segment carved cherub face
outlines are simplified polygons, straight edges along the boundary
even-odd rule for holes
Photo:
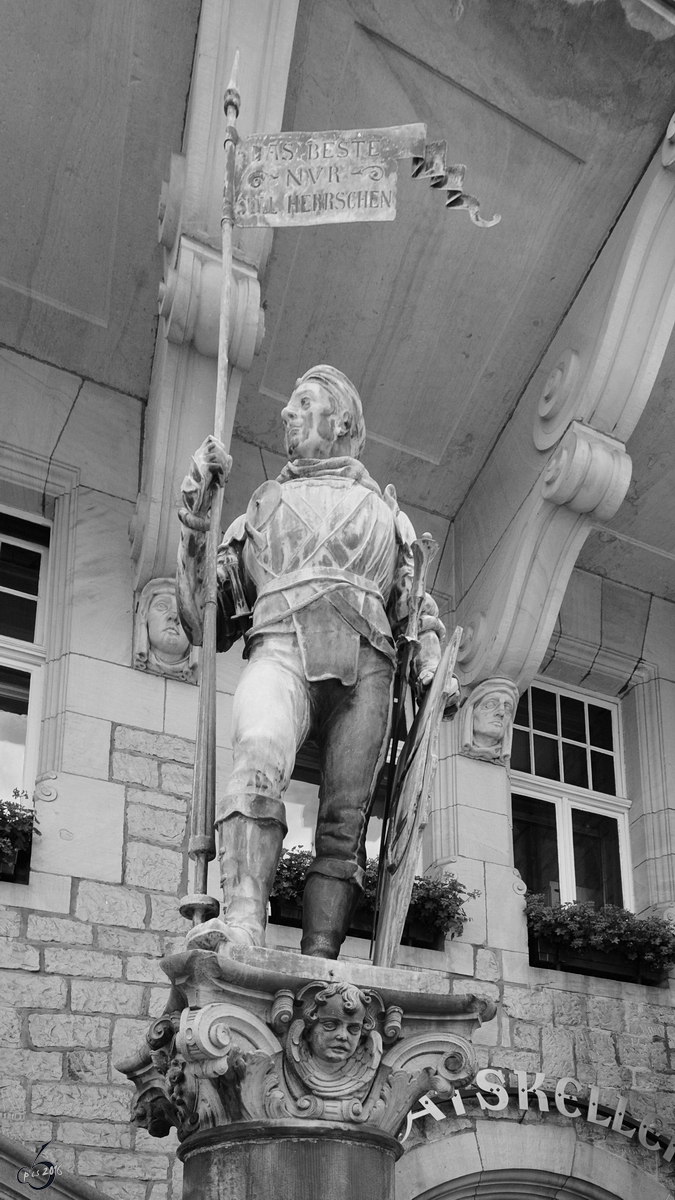
[[[309,1029],[306,1036],[313,1056],[326,1063],[333,1064],[341,1063],[351,1058],[357,1049],[362,1035],[366,1014],[365,1008],[360,1004],[353,1012],[347,1012],[339,995],[331,996],[320,1008],[318,1017]]]
[[[160,661],[172,664],[180,661],[188,655],[189,643],[180,623],[178,615],[175,595],[169,591],[161,591],[154,595],[150,604],[147,617],[148,637],[151,649]]]
[[[498,689],[491,692],[475,705],[473,715],[473,740],[476,745],[485,747],[495,745],[502,740],[514,713],[514,705],[512,697],[505,691]]]
[[[340,433],[336,426],[331,399],[318,381],[309,379],[297,387],[281,414],[284,425],[284,443],[289,459],[325,459],[333,456],[335,445]]]

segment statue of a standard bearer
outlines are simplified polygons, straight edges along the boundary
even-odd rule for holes
[[[218,798],[216,815],[223,894],[223,917],[194,928],[194,942],[208,947],[225,940],[245,945],[263,945],[267,905],[286,828],[283,800],[298,749],[310,734],[319,745],[322,781],[313,860],[304,892],[302,953],[336,959],[362,889],[367,821],[390,730],[397,636],[405,629],[413,577],[413,526],[399,509],[392,485],[382,492],[358,460],[366,438],[360,397],[346,376],[331,366],[317,366],[302,376],[282,414],[289,462],[279,477],[257,488],[245,513],[228,528],[219,551],[218,650],[227,650],[243,633],[247,663],[235,694],[233,716],[234,768],[224,794]],[[232,463],[221,444],[209,436],[197,452],[183,486],[182,531],[177,581],[181,620],[193,644],[201,645],[206,521],[214,480],[226,481]],[[438,664],[444,630],[434,601],[427,593],[422,600],[412,678],[418,691],[429,685]]]

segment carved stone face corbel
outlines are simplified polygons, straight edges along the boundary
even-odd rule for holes
[[[469,757],[507,766],[511,749],[513,722],[518,700],[518,689],[510,679],[497,677],[483,681],[473,690],[463,706],[461,714],[461,752]]]
[[[149,581],[138,598],[134,618],[134,644],[133,665],[135,669],[191,683],[197,683],[197,664],[195,648],[190,645],[178,617],[174,579],[165,577]]]

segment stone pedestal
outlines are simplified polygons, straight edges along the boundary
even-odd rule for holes
[[[242,1200],[248,1196],[270,1200],[394,1200],[394,1164],[403,1152],[403,1146],[392,1136],[370,1128],[355,1128],[344,1124],[327,1127],[317,1122],[277,1122],[243,1122],[193,1135],[186,1139],[178,1153],[185,1165],[183,1200]]]
[[[474,1077],[477,1063],[470,1039],[474,1027],[494,1016],[495,1004],[481,996],[452,993],[452,976],[441,972],[411,971],[309,957],[300,954],[229,946],[216,952],[192,948],[163,960],[162,966],[173,984],[166,1012],[150,1025],[144,1046],[118,1066],[137,1086],[132,1119],[153,1136],[163,1136],[175,1125],[185,1169],[185,1200],[375,1200],[393,1200],[394,1165],[403,1148],[395,1136],[404,1128],[407,1114],[423,1095],[448,1100]]]

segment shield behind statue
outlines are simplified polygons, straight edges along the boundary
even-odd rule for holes
[[[454,669],[463,629],[457,627],[443,654],[433,680],[421,703],[398,760],[393,786],[391,815],[387,827],[378,923],[373,959],[374,965],[394,967],[410,900],[424,829],[427,823],[431,788],[437,764],[437,747],[441,721],[451,692]]]

